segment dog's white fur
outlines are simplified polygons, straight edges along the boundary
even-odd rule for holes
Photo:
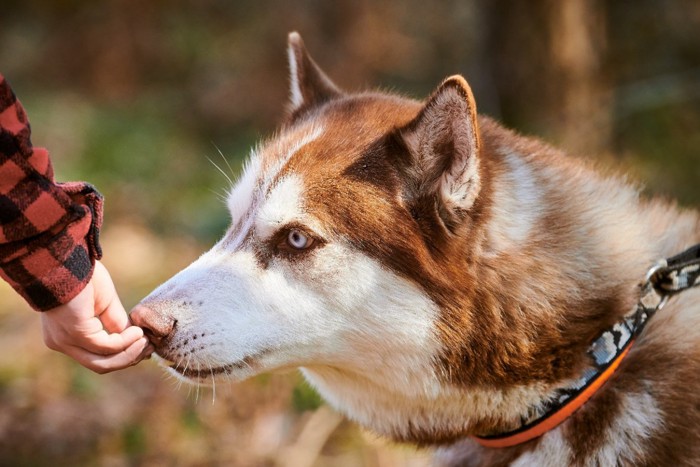
[[[541,216],[542,197],[536,174],[522,159],[519,154],[510,154],[505,149],[506,159],[510,170],[502,175],[503,179],[496,183],[496,188],[494,210],[494,219],[489,230],[491,250],[492,255],[503,254],[527,241],[530,234]]]

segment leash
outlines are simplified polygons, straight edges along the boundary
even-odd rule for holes
[[[675,256],[666,260],[660,261],[650,272],[648,279],[655,287],[664,291],[668,297],[691,287],[700,285],[700,244],[694,246]]]
[[[557,390],[554,397],[538,409],[533,409],[533,413],[522,419],[520,428],[504,433],[485,436],[471,436],[474,440],[483,446],[496,448],[511,447],[531,440],[543,435],[563,422],[590,399],[595,393],[614,373],[628,353],[636,337],[640,335],[649,319],[657,312],[664,307],[670,297],[690,288],[700,285],[700,243],[671,258],[660,260],[649,269],[640,288],[640,298],[633,310],[604,332],[592,343],[587,352],[593,364],[581,377],[569,386]]]

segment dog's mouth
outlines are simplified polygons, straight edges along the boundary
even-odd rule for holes
[[[159,354],[155,354],[159,359],[161,364],[178,374],[186,378],[197,381],[204,381],[222,375],[226,376],[241,372],[250,373],[258,373],[258,359],[271,351],[269,348],[243,358],[234,362],[218,366],[214,366],[201,362],[175,362]]]
[[[222,366],[214,367],[197,365],[195,367],[174,363],[170,363],[168,367],[179,374],[187,378],[201,380],[211,378],[220,375],[229,375],[236,370],[242,370],[251,368],[251,362],[247,361],[248,357],[240,361]]]

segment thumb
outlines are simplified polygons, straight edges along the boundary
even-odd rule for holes
[[[119,298],[112,280],[106,268],[97,260],[93,276],[93,284],[95,299],[95,315],[99,318],[107,332],[112,333],[120,333],[130,325],[128,315]]]

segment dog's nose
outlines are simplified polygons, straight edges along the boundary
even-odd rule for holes
[[[172,317],[159,313],[152,308],[139,303],[130,313],[130,318],[133,324],[142,328],[145,335],[154,346],[159,347],[163,342],[172,332],[176,322]]]

